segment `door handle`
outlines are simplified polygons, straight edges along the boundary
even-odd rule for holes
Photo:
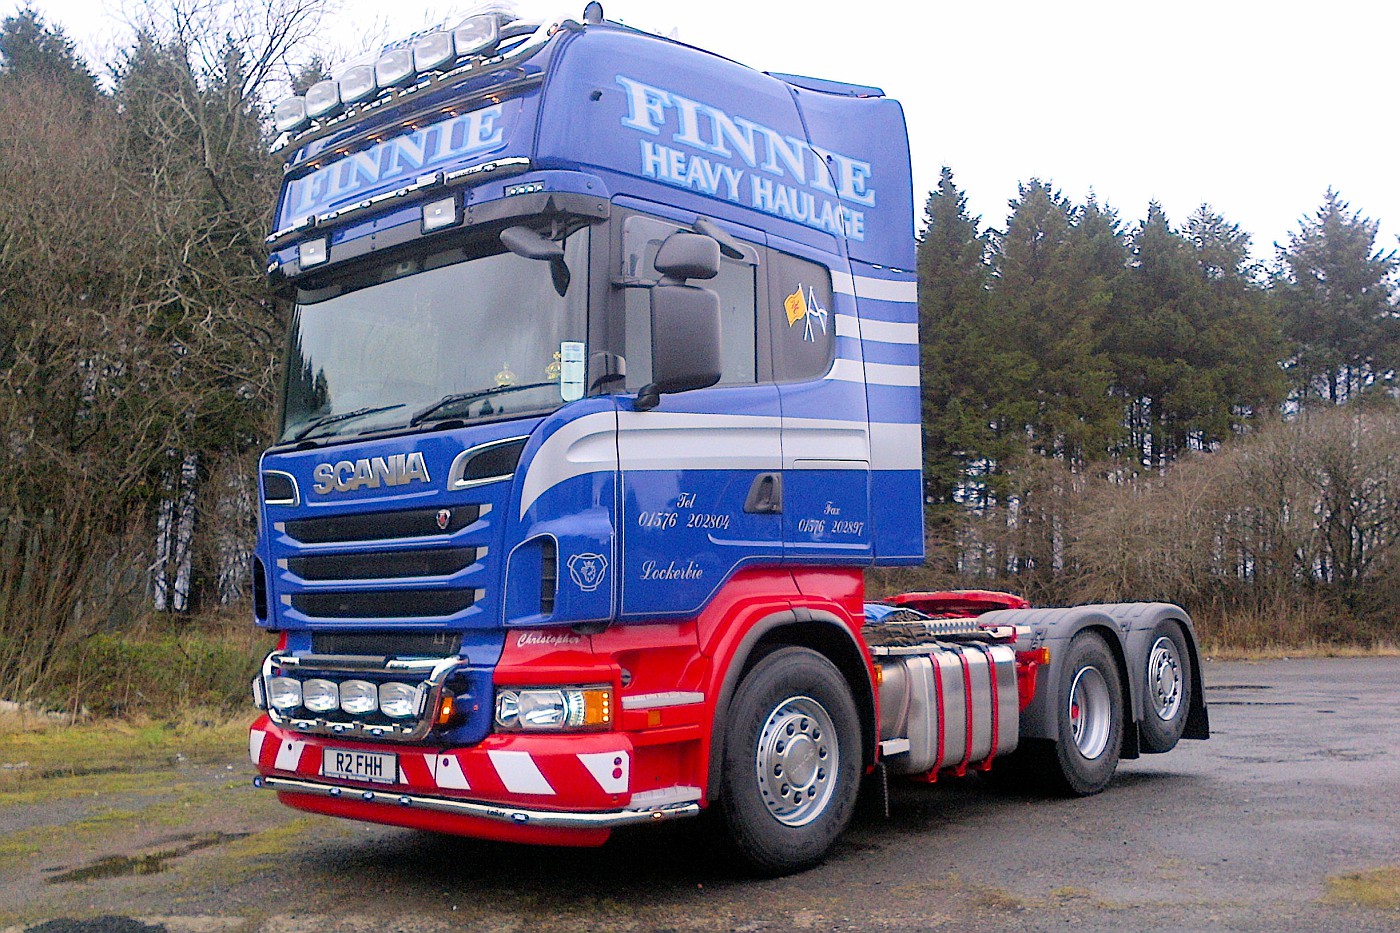
[[[780,473],[763,473],[756,476],[752,484],[745,502],[744,511],[751,514],[781,514],[783,510],[782,505],[782,477]]]

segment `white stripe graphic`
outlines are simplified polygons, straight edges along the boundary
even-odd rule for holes
[[[265,737],[265,733],[261,730],[250,730],[249,739],[249,752],[250,758],[253,764],[259,764],[261,750]]]
[[[277,752],[274,767],[279,770],[292,771],[296,770],[306,743],[298,740],[283,740]]]
[[[870,426],[874,456],[872,465],[875,470],[918,470],[922,466],[921,443],[921,428],[919,424],[899,424],[874,422]]]
[[[532,504],[546,491],[556,485],[578,476],[599,472],[611,472],[617,469],[616,424],[616,412],[602,412],[584,416],[563,427],[544,442],[533,458],[522,485],[520,516],[524,516]]]
[[[838,337],[861,338],[861,321],[854,315],[838,313],[835,316],[835,332]]]
[[[825,469],[840,469],[865,468],[870,458],[870,443],[868,427],[865,422],[798,418],[787,418],[783,438],[783,468]]]
[[[865,374],[867,384],[894,386],[909,386],[916,387],[920,386],[919,367],[912,365],[886,364],[879,363],[865,363]]]
[[[833,291],[840,293],[875,300],[912,303],[917,301],[917,283],[912,281],[897,281],[861,276],[851,276],[845,273],[833,271],[832,276]]]
[[[581,754],[577,755],[579,760],[591,774],[605,793],[614,794],[626,793],[629,785],[630,767],[629,755],[625,752],[614,752]]]
[[[517,794],[554,795],[555,791],[543,775],[529,753],[508,751],[489,751],[488,755],[497,773],[508,792]]]
[[[470,786],[464,773],[459,760],[455,757],[450,755],[435,756],[434,779],[438,787],[444,789],[469,790]]]
[[[861,335],[864,340],[884,343],[914,345],[918,345],[918,325],[914,323],[887,322],[865,319],[860,322]],[[838,334],[840,333],[838,321]]]

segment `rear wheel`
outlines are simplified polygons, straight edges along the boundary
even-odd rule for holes
[[[856,800],[862,766],[859,719],[852,695],[841,673],[822,655],[801,647],[783,647],[762,658],[744,677],[731,704],[725,737],[720,808],[729,840],[743,860],[761,874],[778,875],[799,871],[821,862],[850,820]]]
[[[1145,708],[1140,724],[1140,732],[1143,749],[1149,752],[1169,752],[1182,736],[1192,701],[1192,670],[1184,634],[1179,624],[1173,621],[1159,623],[1153,634],[1143,673]]]
[[[1059,686],[1057,721],[1058,740],[1047,754],[1048,775],[1056,790],[1074,796],[1088,796],[1102,791],[1110,781],[1117,767],[1121,750],[1123,727],[1122,685],[1116,661],[1102,636],[1086,631],[1072,640],[1067,651]]]

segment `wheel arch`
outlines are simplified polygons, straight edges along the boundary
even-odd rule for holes
[[[868,766],[874,762],[876,741],[876,701],[868,658],[848,624],[835,614],[817,609],[796,608],[772,613],[757,620],[741,638],[726,663],[717,691],[711,722],[706,794],[708,801],[718,799],[722,785],[721,771],[728,713],[735,692],[744,675],[764,656],[779,647],[792,646],[809,648],[831,661],[848,684],[861,721],[863,762]]]

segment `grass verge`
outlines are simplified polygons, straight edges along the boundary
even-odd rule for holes
[[[1327,893],[1325,899],[1328,903],[1345,904],[1384,909],[1400,909],[1400,867],[1387,866],[1370,870],[1333,876],[1327,879]]]

